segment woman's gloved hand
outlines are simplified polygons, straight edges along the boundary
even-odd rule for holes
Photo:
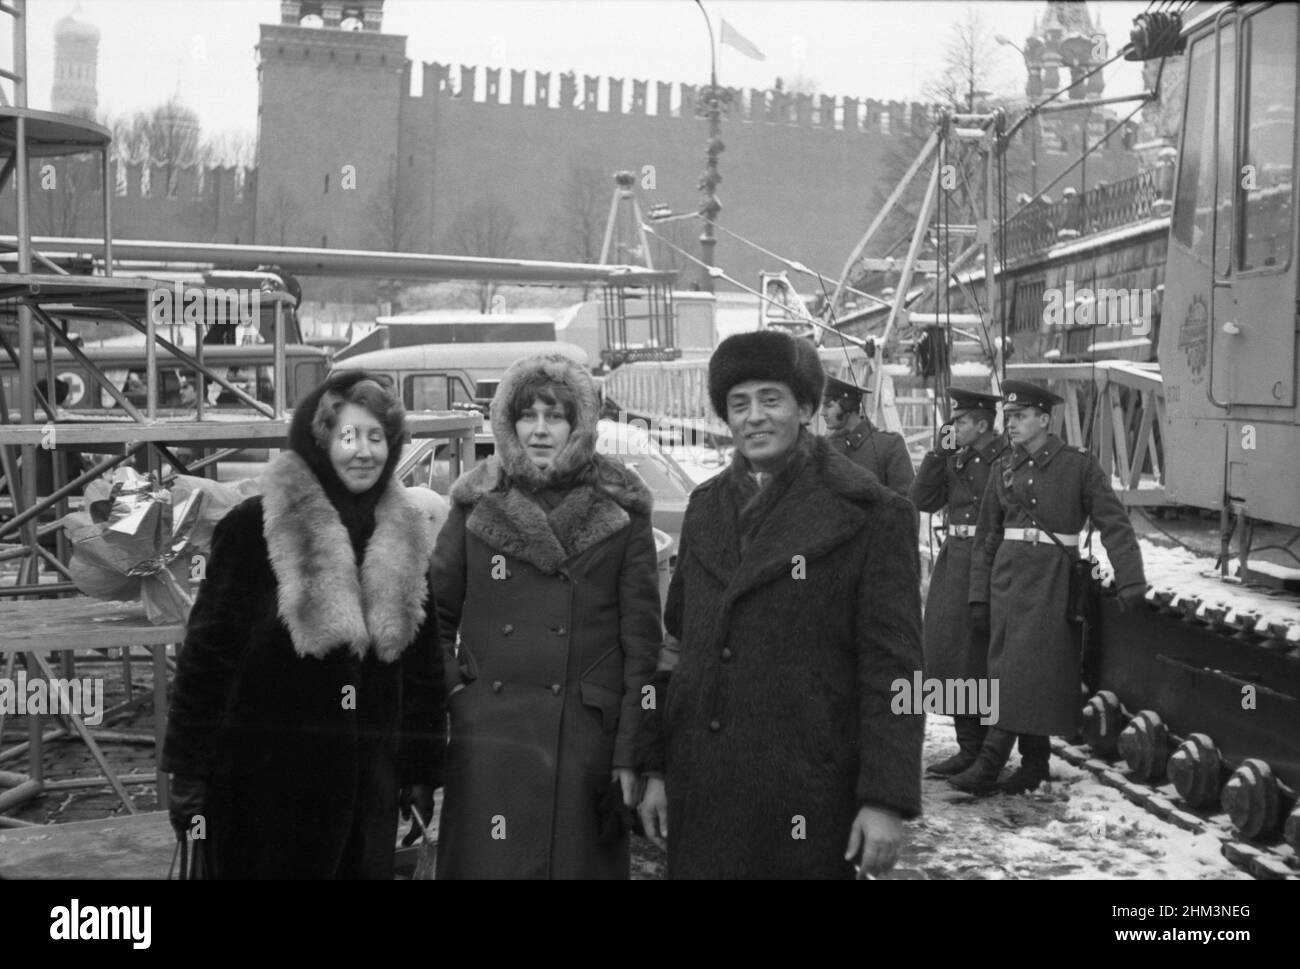
[[[206,780],[173,773],[170,777],[169,794],[169,816],[171,824],[178,837],[182,838],[190,834],[194,818],[203,815],[208,794]]]

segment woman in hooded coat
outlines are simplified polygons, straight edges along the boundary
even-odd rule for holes
[[[445,750],[444,688],[436,615],[426,600],[431,543],[421,515],[392,476],[404,436],[404,411],[394,396],[369,373],[354,371],[330,377],[294,410],[287,449],[271,462],[262,480],[264,492],[232,509],[216,527],[204,580],[191,613],[174,687],[161,767],[173,774],[173,823],[181,825],[202,814],[212,874],[219,878],[392,878],[400,792],[430,814],[433,787],[439,785]]]
[[[561,354],[520,359],[507,371],[492,402],[491,417],[496,455],[463,475],[451,489],[452,509],[434,550],[433,583],[449,671],[451,731],[437,861],[438,878],[628,878],[627,811],[638,802],[633,742],[639,724],[642,689],[653,674],[661,639],[656,550],[650,519],[652,496],[636,474],[595,452],[599,405],[593,380],[583,367]]]

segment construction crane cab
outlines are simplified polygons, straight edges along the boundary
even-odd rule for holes
[[[1186,24],[1185,104],[1165,281],[1164,314],[1159,350],[1167,410],[1165,423],[1168,491],[1176,502],[1212,509],[1230,508],[1253,519],[1300,526],[1300,420],[1296,394],[1300,308],[1295,187],[1298,8],[1290,4],[1219,6]]]

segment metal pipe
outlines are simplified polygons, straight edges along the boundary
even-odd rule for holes
[[[1222,409],[1229,410],[1229,404],[1216,398],[1213,391],[1215,338],[1216,332],[1215,291],[1220,285],[1216,264],[1220,174],[1219,154],[1220,150],[1220,112],[1222,97],[1219,86],[1221,79],[1221,34],[1224,18],[1231,14],[1235,27],[1236,15],[1234,8],[1223,8],[1215,18],[1214,36],[1215,42],[1213,101],[1213,147],[1211,157],[1214,168],[1209,247],[1209,257],[1211,292],[1207,309],[1207,365],[1206,396],[1211,404]],[[1234,82],[1234,95],[1237,88]]]
[[[111,208],[112,188],[110,184],[108,150],[108,144],[101,149],[101,166],[103,185],[103,202],[102,206],[103,222],[104,254],[104,275],[110,278],[113,274],[113,242],[111,230]]]
[[[280,419],[284,417],[285,407],[285,395],[287,380],[287,370],[283,310],[283,303],[276,300],[274,313],[273,376],[272,401],[273,418]],[[257,385],[257,375],[254,371],[254,390]]]
[[[43,789],[43,782],[39,779],[33,778],[0,795],[0,813],[40,795]],[[32,722],[37,722],[40,718],[34,717]]]
[[[0,598],[32,596],[39,597],[77,593],[81,590],[73,583],[41,583],[33,585],[0,586]]]
[[[104,787],[109,787],[113,785],[113,779],[102,776],[89,778],[73,778],[55,781],[47,781],[44,786],[45,791],[75,790],[85,788]],[[157,780],[157,772],[146,774],[135,773],[117,776],[115,780],[124,785],[154,784]],[[157,742],[150,738],[150,743]]]
[[[157,344],[158,336],[153,310],[152,290],[146,302],[145,320],[146,394],[146,417],[149,422],[157,421],[157,385],[158,381],[157,358]],[[181,313],[181,308],[173,305],[171,313],[173,319]]]
[[[195,359],[199,368],[194,374],[196,399],[196,420],[203,421],[205,412],[207,387],[204,359],[204,346],[206,331],[205,325],[201,322],[195,326]]]
[[[1104,98],[1064,102],[1056,104],[1044,105],[1036,110],[1045,114],[1088,109],[1095,107],[1132,101],[1141,101],[1145,103],[1154,99],[1154,92],[1145,91],[1136,95],[1120,95]]]

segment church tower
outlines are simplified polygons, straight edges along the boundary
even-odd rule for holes
[[[100,30],[93,24],[79,17],[82,7],[78,1],[72,13],[59,20],[54,28],[55,46],[54,80],[51,93],[51,109],[56,112],[74,115],[94,120],[97,109],[97,65]]]
[[[1024,56],[1028,77],[1025,91],[1031,101],[1040,101],[1077,81],[1112,55],[1099,23],[1094,23],[1086,3],[1079,0],[1049,0],[1043,13],[1036,17],[1034,27],[1025,41]],[[1085,125],[1090,144],[1104,134],[1108,112],[1080,111],[1043,117],[1039,123],[1043,144],[1077,154],[1081,149]],[[1066,99],[1076,101],[1101,97],[1104,91],[1103,72],[1099,71],[1082,83],[1070,88]]]
[[[281,23],[262,25],[257,49],[259,80],[256,240],[259,244],[365,248],[367,226],[383,224],[385,199],[394,197],[401,97],[408,74],[405,37],[381,33],[383,0],[281,0]]]

